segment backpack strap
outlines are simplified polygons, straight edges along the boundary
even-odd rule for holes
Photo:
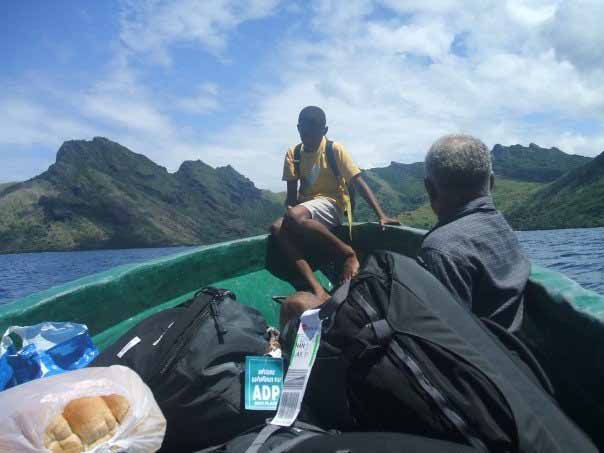
[[[547,374],[533,354],[524,343],[514,335],[501,326],[490,319],[483,317],[480,319],[490,332],[494,334],[503,344],[507,349],[517,354],[521,361],[528,366],[543,389],[553,397],[555,397],[555,390]]]
[[[246,449],[245,453],[258,453],[262,447],[271,436],[278,431],[283,429],[287,430],[292,428],[296,428],[302,431],[306,431],[295,438],[287,441],[283,444],[271,450],[276,453],[284,452],[305,440],[311,437],[327,433],[326,431],[316,426],[302,422],[295,421],[292,427],[285,427],[268,423],[258,434],[250,446]]]
[[[300,176],[300,171],[301,153],[302,143],[300,143],[295,146],[293,154],[294,154],[294,165],[296,173]]]
[[[352,214],[353,208],[353,199],[351,190],[348,186],[348,181],[345,181],[337,165],[337,162],[333,146],[333,141],[327,140],[325,152],[328,164],[337,181],[341,191],[341,197],[344,204],[349,225],[349,236],[352,241],[352,222],[353,218]]]
[[[323,328],[325,332],[329,331],[333,324],[335,317],[335,313],[339,307],[346,299],[350,290],[351,280],[346,280],[342,285],[335,290],[331,296],[321,307],[319,314],[319,316],[324,322]]]
[[[333,147],[333,141],[327,140],[326,143],[326,147],[325,151],[328,164],[335,177],[339,180],[341,176],[341,174],[337,165],[335,154]]]
[[[338,179],[342,176],[337,165],[335,154],[333,148],[333,141],[327,140],[326,143],[326,157],[330,168],[335,177]],[[296,172],[299,176],[301,157],[301,153],[302,143],[298,143],[295,147],[293,152],[294,164]]]

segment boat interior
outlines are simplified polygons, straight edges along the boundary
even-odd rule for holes
[[[198,289],[209,286],[226,288],[234,292],[239,302],[259,309],[270,325],[278,326],[279,305],[272,296],[284,296],[305,288],[281,255],[276,243],[269,236],[263,235],[245,239],[195,248],[185,252],[143,263],[122,266],[26,297],[9,305],[0,306],[0,331],[11,325],[30,325],[49,320],[79,322],[87,325],[97,346],[102,350],[143,319],[164,309],[176,306],[191,298]],[[604,416],[604,297],[580,287],[577,283],[557,272],[534,265],[525,296],[525,317],[520,335],[551,379],[557,400],[568,415],[591,436],[600,449],[604,449],[604,430],[600,429]],[[425,231],[412,228],[389,226],[383,230],[375,222],[354,225],[351,243],[361,258],[375,249],[391,250],[409,256],[415,257]],[[326,289],[331,289],[338,278],[338,263],[308,246],[307,252],[317,276]],[[341,238],[349,240],[348,226],[338,231]]]

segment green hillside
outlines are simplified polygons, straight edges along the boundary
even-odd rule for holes
[[[532,182],[524,182],[501,178],[496,180],[493,196],[494,202],[496,206],[506,217],[515,207],[523,205],[531,196],[544,186],[544,184]],[[414,210],[402,213],[398,217],[403,224],[419,228],[428,229],[432,227],[436,222],[436,217],[432,211],[427,201]]]
[[[211,243],[265,232],[273,219],[283,213],[284,194],[261,190],[230,166],[213,168],[200,161],[185,161],[176,173],[172,173],[143,156],[105,138],[96,138],[91,141],[66,141],[58,151],[56,161],[46,172],[26,182],[0,184],[0,253],[26,251],[162,246]],[[504,147],[497,144],[493,150],[494,167],[498,176],[494,193],[495,204],[517,229],[563,228],[604,225],[604,156],[593,159],[568,155],[555,148],[546,149],[533,145]],[[429,229],[436,221],[428,203],[423,183],[424,171],[423,163],[403,164],[392,162],[388,167],[365,170],[364,177],[389,215],[399,217],[404,224]],[[359,195],[355,213],[355,221],[376,220],[374,214]]]
[[[492,151],[493,168],[496,175],[504,178],[534,182],[551,182],[559,178],[567,172],[580,167],[589,162],[592,158],[576,155],[569,155],[555,147],[550,149],[542,148],[532,143],[527,147],[520,145],[507,146],[495,145]]]
[[[0,193],[1,193],[5,190],[13,186],[18,183],[12,182],[9,182],[5,183],[0,183]]]
[[[120,247],[141,247],[209,243],[266,232],[267,219],[277,217],[282,211],[282,206],[229,166],[215,169],[200,161],[184,162],[176,173],[171,174],[141,154],[137,154],[118,144],[103,138],[96,138],[91,141],[71,141],[64,143],[58,152],[56,162],[46,172],[26,182],[17,184],[0,192],[0,252],[46,250],[57,250]]]
[[[392,162],[388,167],[371,169],[364,171],[363,176],[365,180],[376,195],[380,203],[386,212],[391,215],[397,215],[403,212],[411,211],[425,203],[427,199],[423,183],[424,175],[424,168],[423,163],[403,164]],[[375,214],[358,195],[355,216],[356,221],[375,220]]]
[[[604,152],[585,165],[570,172],[551,184],[533,193],[529,199],[512,209],[509,215],[511,221],[519,229],[548,229],[582,227],[599,227],[604,226]]]
[[[551,187],[558,188],[558,180],[565,180],[564,175],[570,172],[578,171],[591,162],[593,158],[567,154],[556,148],[542,148],[532,143],[527,147],[519,145],[507,146],[495,145],[492,151],[493,168],[496,175],[496,183],[493,195],[496,205],[508,218],[513,226],[518,229],[537,228],[555,228],[561,225],[582,226],[602,224],[596,210],[588,200],[594,198],[592,194],[584,198],[584,193],[572,194],[579,188],[571,185],[566,196],[568,202],[576,196],[577,206],[586,206],[581,216],[569,217],[567,212],[548,212],[537,210],[534,215],[528,216],[534,206],[522,212],[522,208],[529,200],[537,200],[537,193],[547,193],[547,184],[556,181]],[[369,169],[364,172],[365,178],[388,214],[396,216],[405,224],[422,228],[429,228],[434,224],[436,219],[429,206],[423,184],[424,174],[423,163],[403,164],[393,162],[388,167]],[[357,203],[356,217],[357,221],[375,220],[375,216],[363,200]],[[598,193],[599,189],[589,188],[593,193]]]
[[[420,228],[430,228],[435,222],[436,218],[429,207],[427,195],[424,188],[424,168],[423,163],[403,164],[392,162],[389,167],[369,169],[363,173],[365,179],[376,195],[382,206],[387,213],[398,217],[405,224]],[[526,201],[531,194],[545,184],[541,182],[527,181],[505,178],[496,178],[496,184],[493,194],[496,205],[505,214],[512,210],[515,206]],[[355,220],[360,221],[375,220],[375,215],[364,201],[357,197],[357,208],[355,212]],[[521,165],[522,161],[517,158],[516,165]]]

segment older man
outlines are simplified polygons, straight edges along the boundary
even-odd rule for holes
[[[448,135],[435,142],[431,147],[425,159],[425,184],[432,208],[438,219],[438,223],[424,238],[418,258],[462,303],[466,304],[478,316],[488,318],[513,331],[521,324],[523,309],[523,293],[530,270],[530,263],[524,254],[514,233],[500,212],[495,208],[490,192],[494,184],[490,152],[481,140],[465,135]]]

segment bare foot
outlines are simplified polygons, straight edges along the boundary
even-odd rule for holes
[[[357,275],[360,267],[360,264],[355,253],[351,254],[344,260],[341,278],[341,283],[352,278]]]

